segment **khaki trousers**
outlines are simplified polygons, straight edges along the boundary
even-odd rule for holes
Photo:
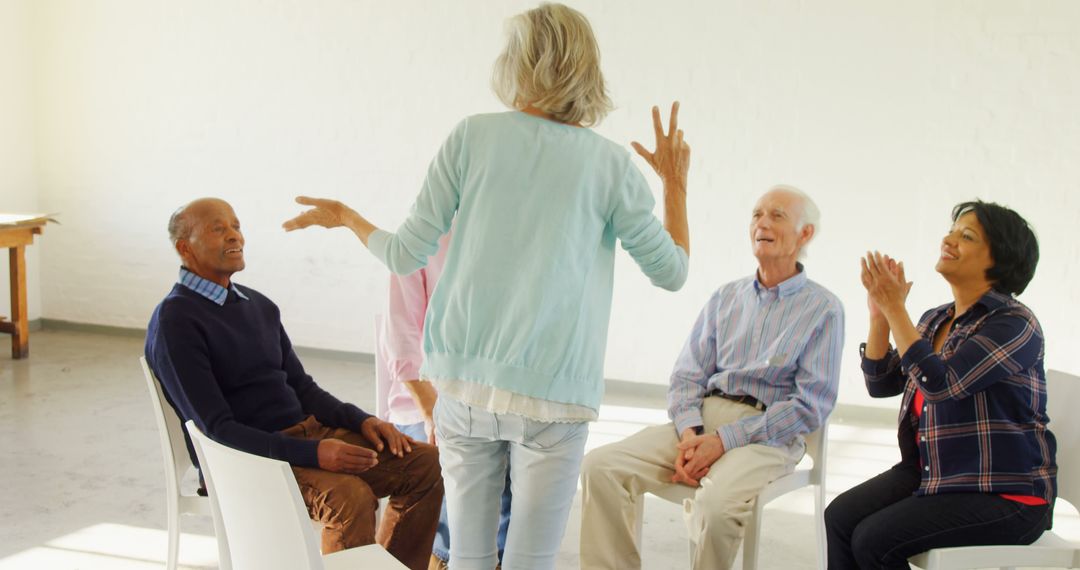
[[[671,483],[678,439],[673,423],[646,428],[622,441],[595,449],[585,457],[581,475],[583,492],[580,557],[582,570],[605,569],[632,569],[641,567],[640,547],[635,541],[644,493],[659,491],[678,484]],[[698,570],[731,568],[744,534],[744,526],[753,512],[753,501],[766,484],[792,471],[806,450],[802,437],[781,448],[753,444],[727,451],[713,465],[706,477],[711,483],[704,483],[695,492],[691,509],[686,521],[690,537],[697,545],[692,567]],[[715,431],[719,427],[762,412],[751,406],[714,396],[704,399],[702,410],[706,433]]]
[[[324,554],[376,542],[412,570],[427,569],[442,503],[443,486],[437,448],[423,443],[412,443],[412,452],[399,458],[391,454],[387,445],[379,454],[376,466],[357,475],[333,472],[315,468],[292,467],[298,486],[311,518],[323,523],[322,550]],[[347,429],[327,427],[310,416],[303,421],[282,431],[286,436],[318,440],[333,438],[370,449],[375,447],[359,433]],[[389,504],[376,534],[375,514],[380,497],[390,496]]]

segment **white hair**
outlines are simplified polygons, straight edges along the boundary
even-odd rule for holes
[[[820,211],[817,205],[809,195],[796,187],[784,184],[779,184],[772,187],[769,192],[777,190],[786,192],[799,197],[801,204],[801,213],[796,228],[800,233],[806,225],[814,226],[814,238],[821,231],[820,220]],[[800,249],[799,257],[800,261],[806,257],[806,249],[809,244],[809,242]]]

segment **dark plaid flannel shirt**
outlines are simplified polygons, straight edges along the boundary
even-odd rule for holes
[[[922,470],[922,482],[915,495],[970,492],[1040,496],[1052,505],[1056,494],[1055,438],[1047,428],[1043,333],[1031,310],[1010,296],[990,290],[953,323],[939,355],[933,352],[932,341],[940,327],[954,315],[952,303],[925,312],[917,327],[922,338],[911,346],[901,359],[894,348],[881,360],[869,360],[863,354],[862,367],[871,397],[888,397],[903,393],[898,434],[902,463]],[[911,412],[916,389],[921,390],[925,402],[921,419]]]

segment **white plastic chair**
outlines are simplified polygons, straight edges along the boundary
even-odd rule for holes
[[[384,353],[385,342],[385,317],[378,313],[375,317],[375,334],[376,344],[374,352],[375,378],[375,386],[376,390],[375,399],[376,416],[385,421],[389,421],[389,415],[388,402],[391,385],[390,376]]]
[[[177,569],[180,531],[180,520],[183,515],[211,516],[211,509],[208,497],[197,495],[199,486],[198,473],[192,463],[186,446],[181,423],[173,408],[166,401],[161,386],[150,369],[144,356],[139,358],[148,387],[158,429],[165,467],[168,534],[167,570]],[[229,570],[228,545],[217,528],[220,569]]]
[[[1031,545],[974,546],[933,549],[910,558],[909,562],[927,570],[955,570],[975,568],[1013,568],[1021,566],[1064,568],[1080,568],[1080,545],[1069,542],[1049,530]],[[1056,439],[1058,472],[1057,477],[1058,497],[1080,508],[1080,417],[1074,409],[1076,402],[1080,401],[1080,377],[1054,370],[1047,370],[1047,414],[1050,419],[1049,427]]]
[[[213,515],[228,538],[232,567],[240,569],[279,570],[308,570],[356,568],[401,570],[407,568],[378,545],[369,545],[340,551],[324,556],[320,553],[319,540],[309,521],[308,511],[303,501],[292,470],[288,463],[239,451],[211,440],[190,421],[185,424],[196,450],[210,496]]]
[[[771,482],[762,489],[755,501],[753,514],[746,528],[743,543],[743,570],[755,570],[760,552],[762,518],[765,505],[789,492],[808,486],[814,486],[814,521],[816,532],[816,555],[818,568],[826,569],[826,541],[824,528],[825,478],[828,423],[805,437],[806,456],[812,458],[812,465],[807,467],[800,464],[794,471]],[[661,498],[684,506],[684,515],[689,514],[696,489],[682,485],[673,485],[654,495]],[[637,536],[639,546],[641,542],[644,501],[638,501]],[[689,545],[692,560],[697,547],[692,538]]]

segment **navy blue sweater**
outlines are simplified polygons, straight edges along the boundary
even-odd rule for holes
[[[149,323],[145,351],[147,360],[163,387],[169,402],[184,421],[191,420],[212,439],[243,451],[285,461],[295,466],[318,467],[317,441],[287,437],[277,432],[300,422],[310,414],[325,425],[359,431],[361,423],[371,416],[353,405],[342,402],[319,387],[304,370],[281,323],[279,308],[257,291],[241,286],[236,286],[249,300],[242,299],[231,290],[222,306],[177,283],[171,292],[156,308]]]

